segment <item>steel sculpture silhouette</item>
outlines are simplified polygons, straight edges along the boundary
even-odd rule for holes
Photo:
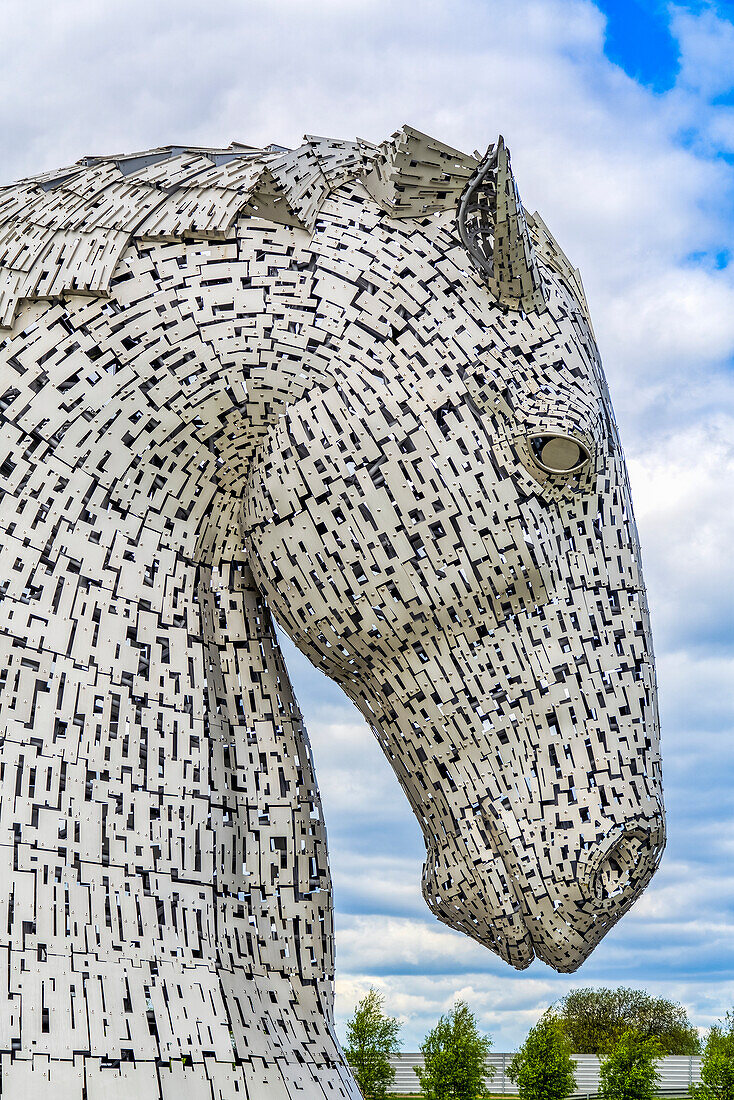
[[[423,891],[434,914],[522,969],[537,955],[559,971],[574,971],[650,880],[664,844],[655,683],[647,611],[625,469],[580,280],[539,216],[525,216],[501,139],[484,158],[465,155],[406,127],[381,146],[313,138],[294,150],[164,148],[129,156],[96,157],[0,190],[2,410],[0,769],[2,1008],[0,1050],[3,1095],[73,1100],[174,1098],[357,1097],[334,1035],[332,914],[325,837],[308,741],[273,631],[271,612],[303,652],[343,687],[373,728],[422,826],[427,846]]]

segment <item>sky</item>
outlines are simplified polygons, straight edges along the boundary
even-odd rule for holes
[[[404,1050],[412,1050],[458,996],[467,1000],[498,1051],[513,1051],[548,1004],[577,986],[625,984],[682,1001],[696,1026],[705,1027],[734,1005],[734,299],[734,4],[629,0],[161,0],[103,4],[96,0],[0,0],[3,54],[0,82],[0,183],[67,164],[84,155],[138,150],[161,144],[298,144],[304,133],[382,141],[405,122],[465,151],[485,148],[501,131],[507,139],[524,204],[542,215],[583,276],[628,459],[650,599],[659,677],[669,843],[661,868],[647,892],[575,975],[559,975],[538,961],[520,975],[474,942],[436,922],[420,896],[423,839],[397,782],[360,716],[341,693],[284,640],[288,663],[310,733],[329,831],[337,927],[337,1015],[340,1031],[358,998],[373,984],[403,1023]]]

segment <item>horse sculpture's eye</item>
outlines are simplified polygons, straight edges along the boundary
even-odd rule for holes
[[[578,471],[589,461],[590,455],[586,447],[578,440],[570,436],[554,433],[546,433],[531,436],[529,440],[534,459],[538,466],[546,472],[553,474],[569,474]]]

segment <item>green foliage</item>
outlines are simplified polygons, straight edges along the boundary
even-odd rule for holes
[[[395,1070],[390,1066],[389,1057],[399,1051],[400,1021],[384,1014],[383,1007],[384,998],[372,987],[356,1007],[354,1014],[347,1024],[347,1043],[344,1047],[344,1053],[365,1100],[384,1100],[395,1078]]]
[[[700,1043],[697,1031],[692,1025],[683,1006],[661,997],[654,997],[643,991],[621,987],[617,989],[599,988],[585,988],[572,991],[557,1004],[555,1011],[561,1020],[574,1053],[604,1056],[628,1029],[634,1031],[642,1038],[657,1038],[661,1055],[687,1055],[700,1053]]]
[[[600,1100],[653,1100],[660,1077],[657,1068],[657,1062],[661,1055],[660,1046],[656,1037],[646,1038],[631,1030],[626,1030],[610,1048],[600,1064]]]
[[[701,1085],[693,1086],[691,1091],[696,1100],[734,1100],[734,1013],[729,1012],[723,1021],[711,1028],[705,1042],[701,1068]]]
[[[508,1077],[517,1084],[520,1100],[565,1100],[576,1089],[575,1068],[570,1045],[561,1022],[553,1013],[547,1012],[530,1031],[524,1044],[514,1056],[508,1070]]]
[[[440,1018],[437,1024],[427,1036],[420,1048],[424,1058],[424,1069],[415,1068],[425,1100],[484,1100],[489,1095],[484,1082],[494,1075],[494,1069],[487,1066],[487,1060],[492,1043],[491,1038],[479,1034],[473,1014],[464,1001],[457,1001],[451,1012]]]

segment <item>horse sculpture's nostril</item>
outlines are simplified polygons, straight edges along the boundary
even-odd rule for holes
[[[619,842],[601,865],[593,881],[593,893],[599,901],[611,900],[625,893],[633,884],[643,859],[644,842],[639,836],[622,836]]]
[[[579,861],[579,881],[585,894],[597,909],[615,908],[626,902],[631,903],[647,885],[658,865],[664,846],[664,827],[661,818],[656,817],[651,820],[620,828],[611,833],[584,858]]]

